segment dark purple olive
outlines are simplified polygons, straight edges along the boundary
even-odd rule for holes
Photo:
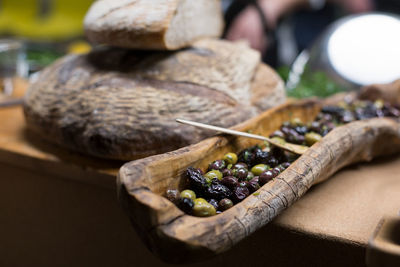
[[[194,206],[194,201],[192,199],[188,198],[181,198],[179,201],[178,206],[181,210],[188,214],[191,214]]]
[[[225,198],[221,200],[220,200],[218,204],[218,208],[220,211],[224,211],[232,207],[233,205],[233,204],[232,200],[228,199],[229,198]]]
[[[321,125],[320,122],[316,121],[313,121],[310,126],[310,131],[319,132],[320,130]]]
[[[230,176],[225,176],[227,177],[223,177],[221,181],[222,184],[231,189],[232,189],[239,185],[238,180],[236,177]]]
[[[218,201],[215,199],[211,199],[207,201],[207,202],[213,206],[214,206],[214,207],[217,211],[218,207]]]
[[[248,168],[247,164],[242,162],[239,162],[235,164],[235,166],[234,164],[232,168],[233,170],[238,169],[245,168],[243,169],[248,169]]]
[[[224,160],[217,160],[215,161],[210,164],[208,169],[211,170],[221,170],[225,168],[226,166],[226,164]]]
[[[247,185],[248,190],[249,188],[250,193],[252,193],[256,191],[260,188],[260,186],[258,182],[254,181],[252,181],[252,180],[248,182]]]
[[[280,165],[285,168],[285,169],[289,167],[290,165],[290,163],[289,162],[285,162]]]
[[[259,176],[259,183],[261,186],[272,180],[273,178],[277,176],[278,175],[271,170],[268,170],[264,172]]]
[[[259,183],[259,176],[255,176],[252,180],[248,181],[251,183]]]
[[[233,170],[226,168],[222,170],[222,173],[223,177],[229,176],[233,176],[234,174]]]
[[[234,188],[233,192],[232,199],[235,203],[237,203],[241,201],[247,197],[250,193],[249,189],[246,187],[239,186],[235,188]]]
[[[246,178],[248,174],[248,170],[243,168],[239,168],[241,169],[237,169],[234,173],[236,177],[240,180],[246,179]]]
[[[170,189],[166,191],[166,198],[175,204],[179,204],[178,203],[180,199],[180,194],[179,190],[175,189]]]
[[[281,171],[282,170],[278,167],[276,167],[272,169],[272,171],[277,173],[277,176]]]

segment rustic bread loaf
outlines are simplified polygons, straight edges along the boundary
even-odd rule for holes
[[[176,123],[175,118],[182,118],[227,127],[234,125],[256,115],[262,111],[285,101],[283,82],[273,70],[260,62],[259,53],[242,44],[216,40],[201,40],[189,48],[174,52],[139,52],[117,48],[97,50],[87,55],[68,55],[43,71],[37,82],[31,85],[27,93],[24,108],[28,127],[41,134],[50,141],[54,142],[77,151],[100,157],[128,160],[173,150],[196,142],[216,133]]]
[[[188,46],[196,40],[202,37],[216,37],[220,36],[223,29],[223,21],[221,8],[221,4],[219,0],[98,0],[92,5],[87,14],[84,21],[84,25],[87,38],[92,42],[97,43],[107,44],[119,47],[139,49],[172,50]]]

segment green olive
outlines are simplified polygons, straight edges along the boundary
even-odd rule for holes
[[[321,135],[314,132],[310,132],[310,133],[305,134],[305,141],[308,146],[312,146],[315,143],[321,140],[322,138],[322,136]]]
[[[189,198],[193,200],[193,202],[196,198],[196,195],[194,191],[190,190],[186,189],[188,190],[183,190],[180,195],[181,198]]]
[[[205,199],[201,198],[198,198],[194,200],[193,215],[200,217],[204,217],[211,216],[216,214],[216,210],[214,206],[207,202]]]
[[[296,117],[292,119],[291,118],[290,124],[292,125],[299,126],[303,126],[303,123],[300,118]]]
[[[223,158],[224,161],[228,164],[236,164],[238,159],[237,155],[234,153],[230,152],[230,153],[225,154]]]
[[[258,164],[254,166],[253,166],[251,170],[252,173],[256,176],[258,176],[263,172],[270,169],[270,167],[268,165],[264,164]]]
[[[218,178],[216,179],[221,180],[223,176],[221,172],[218,170],[212,170],[208,172],[203,176],[208,180],[206,181],[211,182],[214,178]]]

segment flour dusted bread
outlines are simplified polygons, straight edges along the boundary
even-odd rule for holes
[[[216,133],[176,123],[175,118],[182,118],[225,127],[229,127],[245,120],[272,106],[282,103],[285,99],[283,83],[273,70],[260,62],[259,53],[242,44],[213,40],[200,40],[188,49],[172,52],[140,52],[116,48],[97,50],[87,55],[68,55],[43,71],[36,83],[32,84],[27,93],[24,108],[28,127],[49,140],[74,150],[100,157],[127,160],[173,150],[198,141]]]
[[[188,46],[196,40],[203,37],[216,37],[220,36],[223,28],[223,21],[221,8],[221,4],[219,0],[98,0],[90,8],[85,18],[84,23],[86,35],[89,40],[95,43],[107,44],[119,47],[139,49],[164,50],[173,50]]]

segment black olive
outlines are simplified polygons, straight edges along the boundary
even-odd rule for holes
[[[195,191],[196,193],[200,193],[204,191],[204,189],[208,187],[207,181],[202,175],[200,170],[195,168],[189,167],[186,172],[186,176],[187,178],[191,189]]]
[[[183,211],[188,214],[191,214],[194,206],[194,201],[192,199],[188,198],[181,198],[178,204],[178,207]]]
[[[249,166],[253,165],[253,163],[255,158],[255,154],[253,152],[253,146],[252,148],[246,149],[241,151],[238,156],[238,161],[241,162],[242,162]]]
[[[208,198],[213,199],[220,200],[224,198],[230,198],[230,197],[232,194],[231,190],[229,188],[222,184],[211,184],[206,190],[206,194]]]

